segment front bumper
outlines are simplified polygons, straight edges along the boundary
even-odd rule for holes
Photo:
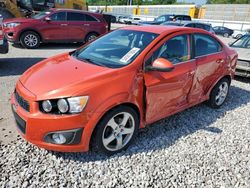
[[[29,102],[30,108],[30,113],[26,110],[18,103],[14,94],[11,97],[11,103],[13,111],[14,116],[17,124],[17,127],[21,135],[28,141],[38,146],[49,150],[67,152],[77,152],[88,151],[89,147],[89,138],[91,137],[91,133],[89,129],[85,130],[86,126],[92,127],[92,125],[90,126],[91,121],[89,121],[89,117],[84,113],[68,115],[58,115],[46,114],[39,111],[39,107],[38,102],[32,102],[31,98],[35,96],[23,87],[21,87],[19,83],[16,89],[20,96]],[[48,139],[47,135],[57,132],[67,132],[69,131],[77,131],[77,135],[74,135],[74,139],[67,143],[61,145],[55,144]]]

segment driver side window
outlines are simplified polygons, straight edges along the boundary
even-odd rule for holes
[[[181,35],[172,38],[167,41],[155,51],[151,57],[146,61],[146,65],[148,65],[158,58],[162,58],[166,59],[172,63],[172,64],[176,64],[190,60],[190,54],[188,48],[188,35]]]
[[[52,14],[50,17],[52,21],[66,21],[66,12],[57,12],[59,13]]]

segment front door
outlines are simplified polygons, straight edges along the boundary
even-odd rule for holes
[[[188,95],[192,86],[194,73],[196,68],[195,60],[191,59],[190,52],[190,35],[177,35],[167,40],[161,45],[156,46],[152,51],[148,59],[146,59],[145,66],[152,63],[156,59],[160,57],[165,58],[174,64],[175,69],[170,72],[163,72],[153,71],[145,72],[144,76],[146,89],[146,122],[151,123],[167,116],[183,108],[188,105]]]
[[[42,26],[40,26],[41,30],[41,33],[43,33],[43,36],[44,40],[49,41],[62,41],[67,40],[68,34],[68,24],[66,20],[66,12],[58,12],[49,16],[50,20],[49,21],[45,21],[44,19]]]

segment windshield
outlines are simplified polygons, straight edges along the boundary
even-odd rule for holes
[[[242,37],[235,42],[231,45],[232,47],[245,48],[250,49],[250,36],[248,35],[246,35]]]
[[[52,11],[46,10],[47,11],[43,11],[39,13],[32,16],[31,17],[31,18],[36,19],[40,19],[50,14]]]
[[[116,30],[100,38],[86,46],[75,51],[72,55],[74,57],[85,62],[107,67],[114,68],[119,68],[125,66],[129,64],[159,35],[153,33],[137,31],[129,30]]]
[[[173,16],[169,15],[164,15],[166,16],[160,16],[156,18],[155,17],[155,21],[160,22],[164,22],[169,21],[173,19]]]

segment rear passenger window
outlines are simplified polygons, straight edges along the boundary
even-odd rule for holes
[[[51,20],[54,21],[66,21],[66,13],[64,12],[57,12],[59,13],[52,14],[50,17]]]
[[[221,46],[219,42],[217,40],[210,36],[202,34],[196,34],[194,35],[195,45],[195,55],[196,57],[211,54],[216,53],[221,51]]]
[[[68,12],[67,15],[67,20],[70,21],[85,21],[85,14],[73,12]]]
[[[84,21],[98,21],[93,17],[91,16],[86,14],[86,16],[85,14],[86,20]]]

